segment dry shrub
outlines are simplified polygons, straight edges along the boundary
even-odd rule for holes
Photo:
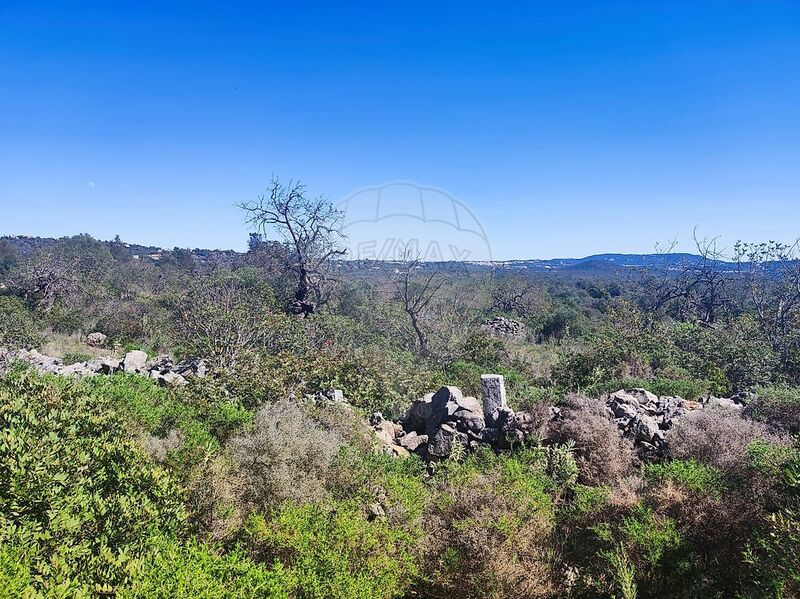
[[[336,432],[324,428],[298,405],[290,400],[282,400],[276,403],[265,405],[256,413],[253,432],[235,437],[231,442],[231,455],[241,474],[244,486],[244,500],[256,509],[265,510],[275,507],[283,501],[304,502],[323,500],[327,495],[325,484],[333,461],[342,446],[341,436]]]
[[[441,498],[432,505],[426,524],[428,535],[421,596],[430,597],[471,597],[534,598],[554,596],[557,588],[552,515],[531,505],[530,501],[520,504],[518,499],[498,491],[498,473],[477,475],[466,484],[447,488]]]
[[[766,426],[760,423],[743,419],[737,411],[729,409],[705,409],[691,412],[679,419],[667,435],[670,455],[677,459],[685,459],[694,458],[702,463],[710,465],[729,473],[742,470],[746,464],[746,453],[748,445],[755,440],[762,440],[779,443],[780,439],[770,434]]]
[[[176,428],[172,428],[165,437],[161,437],[154,435],[150,435],[146,436],[143,442],[145,451],[150,455],[153,460],[159,463],[164,463],[169,452],[176,450],[182,444],[185,437],[184,433]]]
[[[244,483],[236,466],[228,456],[220,456],[207,463],[199,465],[193,472],[187,484],[187,504],[195,527],[209,536],[212,541],[227,541],[240,530],[247,514],[246,507],[242,502],[244,491]]]
[[[763,422],[773,430],[779,433],[793,435],[800,434],[800,388],[784,386],[776,386],[756,389],[756,397],[747,404],[743,411],[743,416],[755,420]]]
[[[623,438],[603,402],[576,395],[568,395],[562,403],[560,417],[552,424],[551,437],[555,442],[564,443],[572,439],[575,443],[575,456],[580,470],[579,481],[591,485],[616,484],[631,472],[633,461],[633,452],[631,447]]]

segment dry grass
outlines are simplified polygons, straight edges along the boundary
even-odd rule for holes
[[[69,334],[69,335],[51,331],[46,334],[44,345],[42,345],[41,352],[46,355],[61,358],[69,354],[79,354],[88,356],[90,358],[97,358],[113,356],[120,358],[122,353],[121,348],[106,347],[100,348],[92,347],[86,344],[84,335],[77,333]]]
[[[780,438],[772,435],[764,424],[742,418],[737,411],[725,409],[706,409],[692,412],[679,419],[667,436],[671,457],[678,459],[694,458],[702,463],[716,467],[725,472],[736,472],[745,467],[747,446],[752,442],[759,439],[772,442],[780,442]]]

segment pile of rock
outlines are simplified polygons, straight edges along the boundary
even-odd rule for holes
[[[644,455],[659,453],[666,449],[666,431],[671,428],[675,419],[690,411],[702,407],[696,402],[690,402],[678,397],[659,397],[652,393],[643,389],[619,390],[606,398],[606,404],[611,415],[624,437],[628,440]]]
[[[399,456],[417,453],[431,464],[462,451],[472,451],[481,446],[502,450],[528,442],[548,442],[548,432],[552,423],[560,417],[560,410],[556,407],[535,412],[515,412],[508,406],[503,376],[488,374],[481,377],[482,400],[464,395],[457,387],[446,386],[413,402],[406,416],[397,423],[385,420],[380,413],[373,414],[370,423],[381,446],[386,452]],[[664,455],[666,448],[666,432],[671,429],[677,419],[691,411],[708,408],[741,408],[736,399],[710,398],[701,403],[668,396],[660,397],[644,389],[618,390],[604,398],[608,413],[618,427],[623,437],[635,448],[641,459],[651,459]]]
[[[87,361],[66,365],[58,358],[42,354],[36,350],[19,350],[14,352],[0,349],[0,363],[10,364],[15,361],[27,363],[40,373],[81,378],[100,375],[109,375],[119,372],[144,376],[151,378],[163,385],[183,385],[187,383],[187,378],[192,376],[203,377],[207,375],[207,366],[205,360],[194,358],[188,359],[175,364],[169,356],[158,356],[150,360],[146,352],[138,350],[127,352],[123,358],[109,357],[94,358]]]
[[[501,316],[497,316],[483,323],[482,327],[492,335],[503,338],[520,338],[525,336],[526,327],[524,323],[518,320],[510,319]]]
[[[666,432],[672,428],[676,420],[691,411],[702,409],[741,409],[743,405],[738,398],[720,398],[712,396],[701,402],[686,400],[680,397],[666,396],[658,396],[644,389],[639,388],[628,390],[621,390],[607,396],[606,403],[614,420],[625,438],[629,440],[638,451],[641,457],[662,456],[666,449]]]
[[[481,377],[482,389],[482,400],[463,394],[457,387],[446,386],[413,402],[406,416],[398,423],[387,421],[379,413],[372,416],[371,423],[380,442],[387,452],[402,456],[412,452],[422,455],[428,462],[436,462],[460,451],[471,451],[483,446],[500,449],[509,447],[516,441],[523,441],[536,433],[540,426],[534,415],[524,412],[514,412],[507,404],[503,375],[486,374]]]

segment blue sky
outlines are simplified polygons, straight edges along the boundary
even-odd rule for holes
[[[645,252],[676,235],[687,249],[693,227],[730,245],[737,239],[795,239],[800,227],[800,3],[767,1],[444,3],[95,2],[4,1],[0,3],[0,234],[66,235],[81,232],[163,246],[244,248],[248,231],[233,203],[255,197],[273,176],[304,179],[310,190],[337,201],[362,188],[400,179],[443,190],[469,207],[486,231],[495,258],[561,257],[603,252]],[[414,223],[396,222],[397,236],[414,235]]]

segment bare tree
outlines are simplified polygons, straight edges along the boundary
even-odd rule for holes
[[[680,320],[692,322],[705,327],[714,327],[719,319],[731,310],[732,304],[729,288],[732,272],[726,272],[724,251],[717,246],[718,239],[699,239],[695,230],[693,237],[697,254],[673,263],[663,260],[641,272],[640,285],[644,292],[645,311],[653,314],[666,313]],[[669,256],[677,245],[674,241],[668,249],[657,252],[659,256]]]
[[[290,182],[285,186],[274,178],[267,192],[256,200],[238,204],[247,214],[247,223],[265,237],[272,231],[279,234],[286,249],[284,267],[296,281],[294,299],[290,306],[294,313],[308,316],[330,299],[331,284],[336,281],[331,275],[333,259],[344,255],[347,251],[339,246],[343,238],[342,223],[343,214],[324,197],[307,198],[306,188],[301,182]]]
[[[749,299],[752,304],[761,329],[775,349],[784,352],[787,341],[791,340],[793,329],[800,321],[800,258],[798,254],[800,239],[792,244],[785,244],[773,241],[755,244],[738,241],[735,246],[735,254],[739,271],[745,278]]]
[[[13,274],[11,286],[27,303],[44,312],[50,312],[59,301],[69,305],[74,305],[82,301],[90,305],[95,304],[94,300],[104,292],[101,285],[107,278],[114,260],[106,246],[87,235],[79,235],[69,238],[58,239],[52,246],[42,248],[22,260]]]
[[[525,317],[530,316],[542,309],[545,302],[542,296],[541,289],[525,276],[505,276],[500,279],[492,292],[491,310]]]
[[[407,253],[403,262],[402,267],[397,270],[392,280],[397,298],[400,302],[404,312],[408,315],[411,328],[417,340],[419,354],[427,357],[430,353],[429,335],[424,322],[424,316],[431,302],[443,283],[439,276],[439,272],[435,270],[428,275],[422,275],[418,276],[416,271],[420,270],[422,265],[418,257],[413,258]]]

